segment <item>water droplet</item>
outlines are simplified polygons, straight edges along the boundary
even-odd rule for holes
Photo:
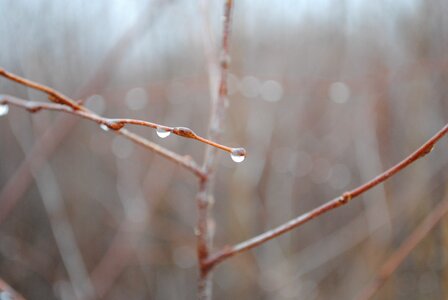
[[[194,227],[194,234],[195,236],[199,236],[200,235],[200,231],[198,227]]]
[[[109,131],[109,129],[107,125],[106,124],[102,124],[101,123],[100,128],[105,131]]]
[[[7,113],[9,112],[9,106],[5,104],[1,104],[0,107],[0,116],[4,116],[8,114]]]
[[[164,138],[168,137],[171,133],[171,132],[165,129],[161,128],[157,128],[156,132],[157,134],[160,138]]]
[[[246,156],[246,150],[243,148],[233,148],[231,154],[231,159],[235,162],[239,163],[243,161],[245,161],[244,160]]]

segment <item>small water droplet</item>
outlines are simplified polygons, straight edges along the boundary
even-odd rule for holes
[[[8,114],[9,110],[9,106],[6,104],[1,104],[0,107],[0,116],[4,116]]]
[[[246,150],[243,148],[233,148],[231,154],[231,159],[235,162],[239,163],[243,161],[245,161],[244,160],[246,156]]]
[[[105,131],[109,131],[109,129],[107,125],[106,124],[102,124],[101,123],[100,128]]]
[[[164,138],[168,137],[171,133],[171,132],[166,130],[166,129],[161,128],[157,128],[156,132],[157,134],[160,138]]]
[[[199,236],[200,235],[200,231],[198,227],[194,227],[194,234],[195,236]]]

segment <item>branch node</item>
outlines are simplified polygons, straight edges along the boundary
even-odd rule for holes
[[[35,113],[41,110],[43,108],[39,105],[34,103],[27,103],[26,106],[26,110],[31,113]]]
[[[197,135],[190,129],[186,127],[177,127],[173,128],[172,132],[177,135],[180,136],[187,138],[193,138],[193,139],[197,137]]]
[[[112,119],[110,119],[106,121],[105,124],[107,127],[113,130],[119,130],[125,126],[125,123]]]
[[[345,194],[344,192],[340,198],[339,197],[339,202],[342,204],[346,204],[348,202],[352,199],[352,197],[351,193],[347,192],[345,192]]]

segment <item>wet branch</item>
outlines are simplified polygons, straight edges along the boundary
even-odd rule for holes
[[[294,229],[321,215],[346,204],[352,200],[376,186],[384,182],[416,161],[431,152],[435,145],[448,131],[448,124],[447,124],[425,143],[414,152],[403,160],[378,176],[364,184],[350,191],[345,192],[340,196],[330,201],[275,228],[233,246],[226,246],[220,251],[211,256],[207,261],[208,269],[212,267],[228,258],[240,253],[245,252]]]
[[[115,131],[150,150],[159,154],[181,165],[192,172],[200,178],[204,178],[204,174],[196,163],[189,156],[181,156],[146,139],[123,128],[127,124],[149,127],[163,132],[172,133],[179,136],[196,140],[210,145],[237,156],[244,156],[246,151],[242,148],[233,148],[222,145],[205,138],[199,136],[190,129],[185,127],[170,127],[142,120],[118,118],[112,119],[103,117],[93,112],[82,105],[82,103],[75,101],[53,89],[6,71],[0,68],[0,75],[8,79],[28,87],[42,92],[47,94],[50,101],[55,103],[45,103],[29,101],[6,95],[0,95],[0,105],[11,105],[24,108],[30,112],[35,113],[44,110],[49,110],[63,112],[75,115],[97,123]]]

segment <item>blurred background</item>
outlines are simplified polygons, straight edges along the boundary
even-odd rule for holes
[[[235,164],[227,154],[220,152],[214,206],[216,247],[240,242],[315,207],[368,180],[406,157],[448,121],[448,2],[416,0],[341,1],[321,0],[247,1],[235,1],[231,38],[230,101],[222,141],[225,145],[246,147],[249,155],[243,163]],[[29,299],[106,299],[195,299],[197,278],[195,226],[197,181],[190,172],[109,132],[102,131],[97,124],[55,112],[32,114],[13,107],[0,121],[0,277]],[[88,107],[105,116],[143,119],[171,126],[188,126],[201,136],[206,136],[210,110],[207,60],[204,51],[204,28],[212,33],[217,45],[221,35],[223,1],[154,0],[150,1],[50,1],[0,0],[1,37],[0,67],[52,87],[76,99],[85,99]],[[442,140],[430,155],[360,198],[250,252],[232,258],[215,268],[214,299],[351,299],[364,288],[382,264],[438,202],[448,197],[448,139]],[[444,299],[448,297],[448,219],[430,233],[377,294],[378,299]],[[131,128],[138,133],[178,153],[192,156],[198,163],[203,161],[204,144],[174,136],[161,139],[149,128]],[[38,101],[47,101],[43,95],[1,78],[0,93]]]

